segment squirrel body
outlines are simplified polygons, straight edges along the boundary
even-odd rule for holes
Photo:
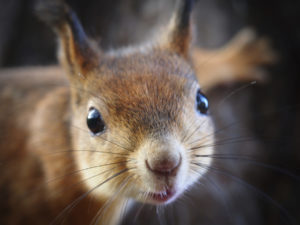
[[[0,160],[3,164],[3,172],[0,177],[1,208],[0,223],[9,225],[18,224],[47,224],[62,221],[66,224],[118,224],[124,207],[128,199],[157,205],[171,203],[200,178],[207,170],[193,167],[195,154],[209,155],[213,153],[214,127],[211,118],[206,114],[207,100],[200,89],[199,83],[208,90],[224,82],[244,81],[259,78],[254,70],[261,64],[273,62],[274,57],[265,40],[256,38],[251,32],[245,30],[224,48],[212,51],[190,47],[190,14],[192,2],[181,0],[163,38],[145,49],[133,48],[128,51],[116,51],[112,54],[106,54],[97,49],[87,38],[75,15],[67,6],[57,2],[41,5],[39,9],[58,35],[60,42],[60,60],[64,69],[52,67],[3,70],[0,75],[0,100],[2,107],[0,118],[1,129]],[[208,157],[200,162],[209,166],[212,160]],[[192,150],[200,145],[209,145],[193,152]],[[200,64],[212,55],[209,64]]]

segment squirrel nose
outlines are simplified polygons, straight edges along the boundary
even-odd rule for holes
[[[172,175],[176,175],[176,173],[180,165],[181,161],[181,155],[177,154],[179,155],[175,155],[158,158],[149,158],[144,162],[146,163],[146,167],[152,172],[158,175],[163,175],[167,176]]]

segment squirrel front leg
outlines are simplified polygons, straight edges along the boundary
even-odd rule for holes
[[[276,55],[271,48],[268,41],[264,38],[258,38],[252,30],[248,29],[244,29],[237,34],[228,44],[221,48],[216,50],[206,50],[195,48],[192,52],[192,58],[198,80],[204,89],[208,90],[217,86],[217,85],[235,82],[248,81],[263,81],[266,79],[266,75],[260,68],[261,65],[273,63],[276,59]]]

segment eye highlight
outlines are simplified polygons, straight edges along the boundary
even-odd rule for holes
[[[209,109],[209,105],[207,97],[200,91],[200,89],[197,90],[196,99],[196,109],[200,114],[207,115],[208,109]]]
[[[89,110],[87,118],[87,125],[93,135],[98,135],[105,130],[105,124],[103,120],[99,111],[93,107],[92,106]]]

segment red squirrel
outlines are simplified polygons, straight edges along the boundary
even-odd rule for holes
[[[1,125],[0,136],[0,159],[3,163],[0,178],[0,193],[4,193],[0,205],[0,223],[5,225],[24,224],[39,225],[62,222],[66,224],[95,224],[116,225],[120,221],[124,204],[130,199],[148,204],[161,205],[170,204],[202,177],[206,170],[195,165],[200,159],[193,156],[197,154],[209,155],[213,153],[214,133],[214,126],[209,113],[209,102],[201,87],[207,90],[223,83],[241,81],[248,81],[262,79],[255,71],[260,65],[270,63],[274,60],[274,55],[265,39],[258,38],[249,30],[241,31],[232,41],[222,48],[215,50],[204,50],[192,45],[193,37],[191,15],[193,0],[179,0],[170,22],[160,35],[141,46],[135,46],[106,53],[87,37],[76,15],[69,6],[59,1],[45,1],[37,6],[38,15],[52,27],[59,39],[59,59],[62,67],[39,67],[2,70],[0,76]],[[206,165],[212,164],[209,157],[199,161]],[[4,162],[11,162],[6,168]]]

